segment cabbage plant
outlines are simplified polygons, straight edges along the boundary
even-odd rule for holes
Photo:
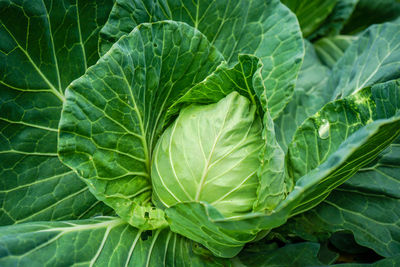
[[[160,0],[154,1],[117,0],[85,1],[38,1],[2,0],[0,7],[0,266],[11,266],[308,266],[333,264],[342,252],[364,255],[373,252],[379,265],[400,263],[399,187],[400,83],[400,21],[396,14],[363,1],[328,1],[313,0],[306,4],[295,0],[181,1]],[[396,1],[381,1],[393,11],[400,8]],[[375,12],[373,17],[360,21],[361,12]]]

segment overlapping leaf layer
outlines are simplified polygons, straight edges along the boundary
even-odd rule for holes
[[[0,266],[249,266],[328,265],[343,260],[342,251],[358,254],[375,253],[376,266],[396,266],[400,264],[399,200],[400,71],[400,5],[397,0],[337,0],[333,1],[263,0],[244,1],[172,0],[143,1],[129,0],[80,1],[76,0],[0,0]]]

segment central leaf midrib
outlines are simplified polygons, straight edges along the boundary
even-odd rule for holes
[[[150,263],[152,252],[154,248],[154,246],[158,238],[161,231],[161,229],[158,229],[155,234],[150,246],[148,253],[148,258],[147,256],[146,265],[144,266],[148,267]]]
[[[140,139],[142,141],[143,149],[145,160],[145,165],[147,172],[150,177],[150,156],[148,150],[148,146],[144,129],[144,126],[142,118],[137,105],[136,100],[134,96],[132,91],[133,91],[131,86],[127,79],[126,75],[121,66],[113,57],[111,57],[117,64],[120,70],[124,80],[128,88],[127,88],[130,94],[131,99],[134,106],[134,110],[137,115],[139,126],[141,132]]]
[[[210,163],[212,156],[214,152],[215,147],[223,131],[227,117],[230,112],[230,109],[228,109],[226,113],[222,124],[214,142],[211,150],[206,161],[206,162],[205,166],[203,170],[202,177],[201,177],[198,189],[196,193],[195,201],[199,201],[199,198],[204,185],[206,176],[207,176],[210,165]],[[199,137],[200,147],[202,147],[201,138],[200,139]]]
[[[51,41],[51,46],[53,55],[53,59],[55,63],[56,70],[58,82],[58,88],[61,94],[63,94],[62,88],[61,85],[60,71],[59,71],[57,55],[55,51],[55,45],[53,37],[51,24],[50,21],[49,13],[46,6],[44,2],[44,0],[42,0],[43,5],[46,11],[46,17],[48,22],[49,32],[49,37]]]
[[[134,240],[130,249],[128,253],[127,259],[124,266],[127,267],[129,265],[133,252],[140,237],[142,233],[142,230],[138,230],[138,231]]]
[[[83,61],[85,70],[86,71],[88,67],[87,65],[87,61],[85,48],[83,42],[82,34],[81,29],[80,17],[79,12],[79,7],[78,0],[76,0],[76,9],[77,21],[78,31],[79,39],[83,57]]]

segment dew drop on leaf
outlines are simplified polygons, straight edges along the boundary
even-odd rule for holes
[[[321,124],[318,130],[319,136],[322,139],[327,139],[329,136],[329,132],[330,126],[329,121],[328,121],[325,119],[323,119]]]

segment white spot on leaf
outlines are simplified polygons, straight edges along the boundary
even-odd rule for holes
[[[327,139],[329,136],[330,125],[329,121],[328,121],[325,119],[323,119],[321,124],[318,130],[319,137],[322,139]]]

